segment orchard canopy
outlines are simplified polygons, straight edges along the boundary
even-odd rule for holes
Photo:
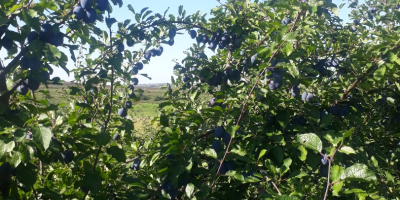
[[[315,199],[400,199],[400,0],[333,1],[329,0],[236,0],[216,1],[216,7],[211,10],[189,13],[181,6],[174,12],[155,13],[149,8],[137,7],[134,0],[0,0],[0,192],[2,199],[226,199],[276,199],[280,200]],[[173,75],[158,106],[157,115],[145,126],[154,127],[144,138],[138,135],[134,121],[137,114],[131,107],[141,101],[138,95],[144,91],[138,88],[139,81],[153,76],[142,72],[156,57],[162,58],[166,47],[174,45],[178,34],[184,34],[191,42],[177,54],[184,54],[185,59],[173,62],[165,61],[165,65],[173,66]],[[53,95],[48,88],[66,83],[54,74],[54,69],[64,69],[66,76],[75,78],[62,92],[63,103],[52,102]],[[130,10],[123,21],[117,21],[115,14],[124,7]],[[349,9],[349,16],[340,15],[340,9]]]

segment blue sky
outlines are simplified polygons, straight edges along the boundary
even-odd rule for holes
[[[140,12],[141,8],[147,7],[155,13],[163,14],[165,10],[169,7],[168,13],[176,16],[178,13],[178,8],[181,4],[188,14],[196,13],[199,9],[202,14],[209,13],[211,9],[219,5],[219,3],[215,0],[203,0],[199,1],[195,0],[173,0],[169,1],[165,0],[123,0],[124,4],[121,8],[114,6],[111,16],[117,19],[117,21],[123,21],[128,18],[135,22],[134,15],[128,10],[127,5],[131,4],[134,8],[136,12]],[[154,83],[165,83],[170,82],[173,72],[173,68],[175,64],[172,60],[176,59],[180,62],[185,56],[184,51],[192,46],[195,41],[190,38],[186,31],[182,31],[182,35],[178,34],[175,39],[175,43],[172,47],[163,43],[164,51],[162,56],[151,58],[151,62],[147,65],[145,65],[143,70],[139,73],[147,73],[152,79],[152,81],[139,75],[139,84],[147,83],[145,84]],[[70,81],[73,80],[73,73],[68,77],[64,70],[55,66],[52,77],[57,76],[64,80]],[[348,15],[350,11],[346,5],[340,10],[339,15],[344,20],[344,24],[348,22]],[[96,22],[96,25],[105,30],[106,28],[104,23]],[[341,3],[348,2],[343,0],[332,0],[339,6]],[[74,64],[71,60],[67,66],[70,70],[74,68]],[[3,48],[0,52],[1,58],[5,57],[6,53]],[[67,49],[60,49],[64,51],[68,57],[69,53]],[[211,50],[206,49],[210,52],[205,52],[209,55],[211,54]],[[126,49],[133,50],[133,48],[128,49],[126,45]]]

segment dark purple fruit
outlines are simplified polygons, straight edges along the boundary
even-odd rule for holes
[[[80,0],[80,3],[83,8],[87,10],[92,9],[93,4],[93,0]]]
[[[73,13],[74,14],[76,19],[81,20],[84,18],[85,12],[83,7],[79,5],[78,5],[74,8]]]
[[[92,23],[96,21],[97,15],[96,10],[92,8],[88,9],[87,9],[83,18],[83,21],[87,24]]]
[[[19,93],[22,95],[26,95],[29,89],[27,84],[24,82],[22,84],[17,87],[18,94]]]

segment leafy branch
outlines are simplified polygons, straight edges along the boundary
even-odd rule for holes
[[[250,97],[261,78],[262,74],[264,74],[266,70],[270,69],[270,67],[265,67],[262,72],[258,74],[258,77],[256,81],[253,85],[252,88],[247,96],[247,97],[244,103],[243,104],[240,114],[237,121],[236,126],[238,126],[242,118],[247,104],[250,98]],[[225,159],[227,154],[228,154],[233,137],[231,137],[226,149],[225,153],[221,161],[217,171],[216,176],[213,181],[213,182],[210,187],[210,191],[211,191],[215,184],[219,173],[221,169],[223,163]],[[284,45],[286,41],[283,41],[277,48],[273,54],[271,56],[266,65],[270,65],[271,62],[275,55],[278,54],[278,53],[283,45]],[[293,31],[294,28],[300,16],[306,10],[304,10],[299,13],[298,14],[295,19],[288,31],[288,33]]]

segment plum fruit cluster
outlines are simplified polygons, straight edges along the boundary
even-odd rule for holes
[[[223,151],[222,145],[219,139],[223,139],[221,140],[226,144],[224,145],[228,145],[231,139],[231,135],[227,132],[226,131],[223,126],[217,126],[214,131],[214,135],[217,139],[214,140],[211,146],[211,150],[212,149],[218,154],[222,149]],[[231,161],[226,161],[221,165],[220,174],[226,174],[226,172],[230,170],[234,170],[234,163]]]
[[[124,107],[120,108],[118,111],[118,115],[122,117],[126,117],[128,113],[128,109],[132,107],[132,102],[130,101],[126,101]]]
[[[76,19],[81,20],[82,20],[87,24],[89,24],[95,22],[97,17],[97,13],[95,9],[93,7],[93,1],[91,0],[80,0],[80,4],[75,7],[73,11],[74,14]],[[108,9],[109,5],[108,0],[96,0],[96,8],[101,11],[104,11]]]

